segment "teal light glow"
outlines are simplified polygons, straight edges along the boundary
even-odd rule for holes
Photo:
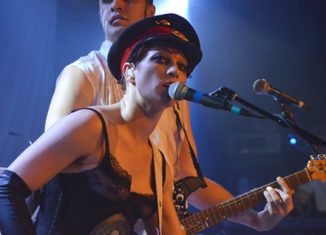
[[[289,140],[289,142],[291,145],[295,145],[297,143],[297,139],[293,137],[292,136]]]

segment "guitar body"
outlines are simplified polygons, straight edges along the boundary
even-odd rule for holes
[[[119,213],[109,217],[104,220],[95,227],[89,234],[90,235],[128,235],[132,234],[132,230],[130,227],[129,223],[125,217],[124,215]]]
[[[199,212],[191,213],[187,211],[187,197],[194,191],[200,187],[199,178],[189,177],[176,182],[173,197],[177,214],[182,225],[187,235],[194,235],[207,229],[219,223],[224,220],[234,216],[255,206],[264,199],[263,193],[268,185],[274,188],[281,188],[276,181],[270,183],[233,198],[225,202]],[[299,186],[313,180],[320,180],[326,183],[326,155],[318,155],[316,158],[312,156],[306,168],[291,175],[284,177],[284,179],[291,189],[295,189]]]
[[[179,218],[179,219],[184,218],[192,214],[187,210],[188,206],[187,203],[187,199],[191,193],[195,191],[199,188],[201,187],[202,188],[206,187],[206,183],[201,179],[197,177],[188,177],[181,179],[174,183],[173,200],[176,211]]]

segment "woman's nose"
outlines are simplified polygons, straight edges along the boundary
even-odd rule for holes
[[[179,74],[178,69],[176,65],[172,65],[174,66],[170,66],[168,69],[167,73],[169,77],[178,78],[179,76]]]

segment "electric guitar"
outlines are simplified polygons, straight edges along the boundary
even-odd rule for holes
[[[176,210],[181,223],[187,235],[192,235],[205,230],[213,226],[226,219],[234,216],[257,205],[261,201],[264,199],[263,193],[267,186],[270,186],[274,188],[281,188],[276,181],[270,183],[233,198],[225,202],[199,212],[194,213],[192,214],[187,211],[186,200],[191,191],[186,181],[180,181],[176,182],[173,196]],[[320,180],[326,183],[326,155],[319,155],[316,157],[311,156],[311,160],[308,162],[307,167],[302,170],[288,176],[283,178],[291,189],[295,189],[299,186],[313,180]]]

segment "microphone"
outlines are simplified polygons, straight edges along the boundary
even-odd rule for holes
[[[277,100],[286,104],[292,104],[300,108],[310,109],[304,102],[293,97],[273,87],[269,84],[267,80],[263,79],[259,79],[255,81],[253,85],[253,90],[259,95],[268,95],[272,96],[275,100]]]
[[[202,93],[186,86],[185,84],[178,82],[177,82],[170,85],[168,91],[169,95],[172,99],[179,100],[186,100],[201,104],[208,107],[216,109],[221,109],[227,111],[229,111],[236,114],[246,116],[253,116],[253,114],[247,110],[235,105],[231,104],[229,104],[228,100],[222,97],[216,96],[211,96],[207,94]]]

